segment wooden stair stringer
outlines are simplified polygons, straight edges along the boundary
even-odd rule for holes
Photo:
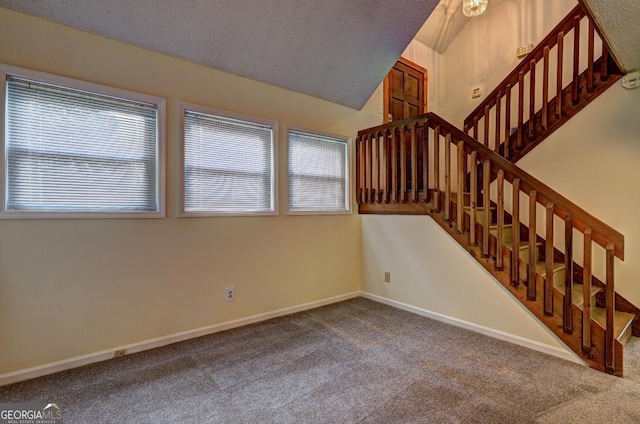
[[[574,331],[570,334],[564,332],[562,324],[562,296],[558,291],[554,291],[554,308],[559,308],[553,316],[545,315],[542,301],[528,301],[527,296],[527,287],[524,283],[517,286],[511,284],[511,276],[510,261],[506,261],[503,270],[496,270],[494,258],[483,258],[481,246],[472,246],[465,233],[460,233],[447,222],[440,213],[431,213],[430,216],[482,266],[540,321],[548,328],[571,350],[591,367],[604,372],[604,352],[594,347],[590,352],[584,352],[582,348],[582,339],[576,334],[581,334],[582,322],[582,311],[577,305],[573,305]],[[604,330],[592,321],[592,339],[595,345],[604,346]],[[616,339],[616,347],[615,356],[616,364],[622,364],[624,345]],[[616,368],[615,375],[622,376],[622,369],[621,365]],[[543,279],[540,279],[537,284],[538,288],[543,287]]]

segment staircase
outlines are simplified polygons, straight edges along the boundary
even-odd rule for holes
[[[356,185],[360,213],[421,214],[429,215],[440,225],[541,321],[581,358],[593,368],[620,376],[623,372],[623,348],[631,336],[634,315],[616,309],[614,269],[615,257],[624,261],[624,236],[522,170],[506,159],[433,113],[423,115],[360,131],[357,138]],[[594,267],[593,263],[605,263],[604,270]]]
[[[599,36],[594,22],[585,12],[582,6],[578,5],[551,31],[485,99],[464,121],[464,130],[474,138],[504,157],[515,163],[624,75],[609,52],[607,44]]]
[[[358,132],[356,148],[356,188],[360,214],[428,214],[440,225],[542,322],[592,368],[619,376],[623,376],[623,350],[632,334],[640,336],[640,323],[634,324],[635,315],[640,311],[615,292],[615,260],[624,260],[624,236],[516,166],[516,162],[624,75],[581,3],[528,55],[464,121],[464,132],[432,113],[394,122]]]

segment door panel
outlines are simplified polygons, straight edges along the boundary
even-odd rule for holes
[[[384,115],[387,121],[402,119],[426,113],[427,81],[427,70],[403,58],[401,58],[394,66],[388,75],[385,79],[384,88]]]
[[[385,121],[404,119],[426,113],[427,109],[427,70],[401,57],[384,80],[384,113]],[[409,138],[398,139],[396,158],[396,165],[399,170],[401,161],[405,161],[408,170],[406,184],[407,189],[411,191],[412,182],[410,168],[411,148]],[[422,169],[423,150],[426,148],[424,144],[424,132],[419,128],[417,135],[417,149],[418,169]],[[418,178],[418,190],[424,193],[422,178]],[[402,143],[407,156],[402,158],[400,154]],[[396,190],[400,190],[400,180],[398,178]]]

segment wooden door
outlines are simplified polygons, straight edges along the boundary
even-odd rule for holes
[[[427,70],[416,64],[404,58],[400,58],[391,70],[385,79],[383,88],[384,94],[384,105],[383,112],[387,122],[408,118],[426,113],[427,109]],[[406,169],[411,169],[411,149],[408,144],[409,140],[405,138],[397,145],[397,166],[400,170],[401,153],[403,149],[406,153],[404,158]],[[419,129],[416,135],[418,142],[417,147],[418,169],[422,169],[423,150],[425,147],[423,142],[424,136],[423,130]],[[412,177],[409,171],[405,180],[407,191],[412,192]],[[423,179],[418,177],[418,190],[422,192],[426,189],[422,185]],[[400,179],[398,177],[396,190],[400,190]]]
[[[384,81],[384,105],[383,112],[387,122],[406,118],[426,113],[427,109],[427,70],[424,68],[404,58],[400,58],[387,76]]]

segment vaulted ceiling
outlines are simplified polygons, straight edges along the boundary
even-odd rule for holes
[[[615,56],[626,71],[640,70],[640,1],[636,0],[584,0],[584,2],[591,12],[602,31]]]
[[[15,10],[158,52],[358,109],[362,108],[436,6],[439,0],[189,0],[61,0],[49,1],[27,0],[0,0],[0,6]]]
[[[218,0],[50,0],[0,0],[1,6],[141,47],[357,109],[361,109],[407,46],[414,37],[437,52],[443,53],[469,20],[461,12],[461,0]],[[616,55],[627,70],[640,69],[640,2],[636,0],[584,0],[597,19]],[[505,0],[491,0],[489,7],[496,7]]]

